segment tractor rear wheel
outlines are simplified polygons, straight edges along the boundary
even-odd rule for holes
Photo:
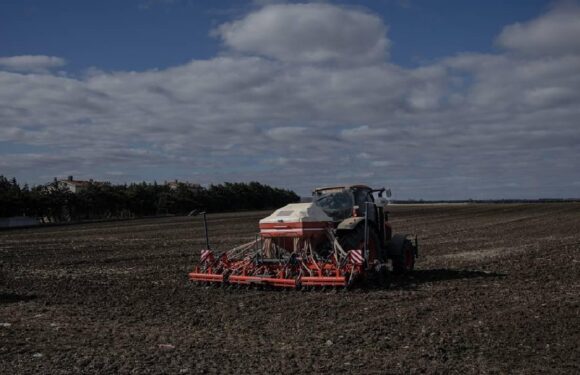
[[[360,225],[352,230],[347,231],[343,231],[339,235],[339,242],[343,250],[347,251],[355,249],[364,249],[364,242],[365,238],[364,233],[364,225]],[[368,259],[370,265],[378,258],[378,253],[380,244],[378,236],[373,228],[369,226],[368,249],[369,253]]]
[[[409,239],[405,239],[402,245],[402,248],[400,254],[392,257],[392,261],[393,271],[396,274],[404,274],[413,271],[415,262],[415,250],[412,243]]]

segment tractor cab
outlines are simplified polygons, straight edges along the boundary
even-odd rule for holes
[[[335,221],[341,221],[352,216],[353,214],[353,209],[355,205],[354,197],[351,191],[344,188],[328,188],[324,189],[316,190],[313,195],[313,200],[316,205],[324,210],[325,213]]]
[[[386,189],[373,189],[365,185],[349,185],[347,186],[326,187],[315,189],[313,193],[313,201],[320,207],[331,217],[336,221],[341,221],[351,217],[365,217],[366,210],[369,210],[368,215],[369,220],[376,222],[376,216],[377,216],[375,199],[373,195],[374,192],[379,192],[380,197]]]
[[[367,238],[371,237],[377,241],[376,247],[383,248],[392,236],[391,226],[388,222],[388,212],[384,211],[385,199],[381,196],[386,192],[389,197],[391,192],[384,188],[374,189],[365,185],[346,185],[344,186],[338,186],[318,188],[313,191],[313,198],[314,204],[320,207],[334,221],[339,239],[343,238],[364,236],[362,229],[368,227]],[[373,194],[378,193],[377,200]]]

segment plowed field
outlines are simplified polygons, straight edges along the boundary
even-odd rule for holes
[[[358,290],[347,292],[285,292],[217,289],[192,286],[186,276],[204,243],[202,226],[191,218],[169,218],[6,231],[0,233],[0,368],[2,373],[61,374],[98,373],[378,373],[580,373],[580,204],[536,204],[522,205],[391,206],[391,220],[396,232],[410,232],[419,234],[420,256],[414,276],[394,280],[389,288]],[[254,238],[258,221],[266,212],[209,215],[213,247],[225,249]]]

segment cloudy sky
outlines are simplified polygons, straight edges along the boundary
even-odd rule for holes
[[[435,2],[426,0],[326,1],[312,2],[250,1],[136,0],[128,1],[3,0],[0,4],[0,174],[36,185],[63,176],[121,182],[179,179],[207,184],[228,181],[258,181],[292,189],[305,196],[314,186],[357,182],[391,187],[395,197],[434,199],[580,197],[580,4],[576,1],[456,1]]]

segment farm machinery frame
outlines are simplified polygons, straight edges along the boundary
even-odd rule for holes
[[[391,193],[383,188],[373,189],[365,185],[348,185],[314,189],[312,202],[289,204],[277,210],[259,222],[260,231],[254,240],[223,252],[214,251],[210,246],[206,216],[202,211],[206,241],[206,247],[201,252],[199,262],[188,276],[192,281],[214,285],[253,286],[295,289],[325,287],[351,287],[362,281],[377,278],[382,279],[391,271],[396,274],[412,272],[418,253],[418,240],[406,234],[393,234],[385,207],[387,200],[382,196],[386,192],[389,197]]]

